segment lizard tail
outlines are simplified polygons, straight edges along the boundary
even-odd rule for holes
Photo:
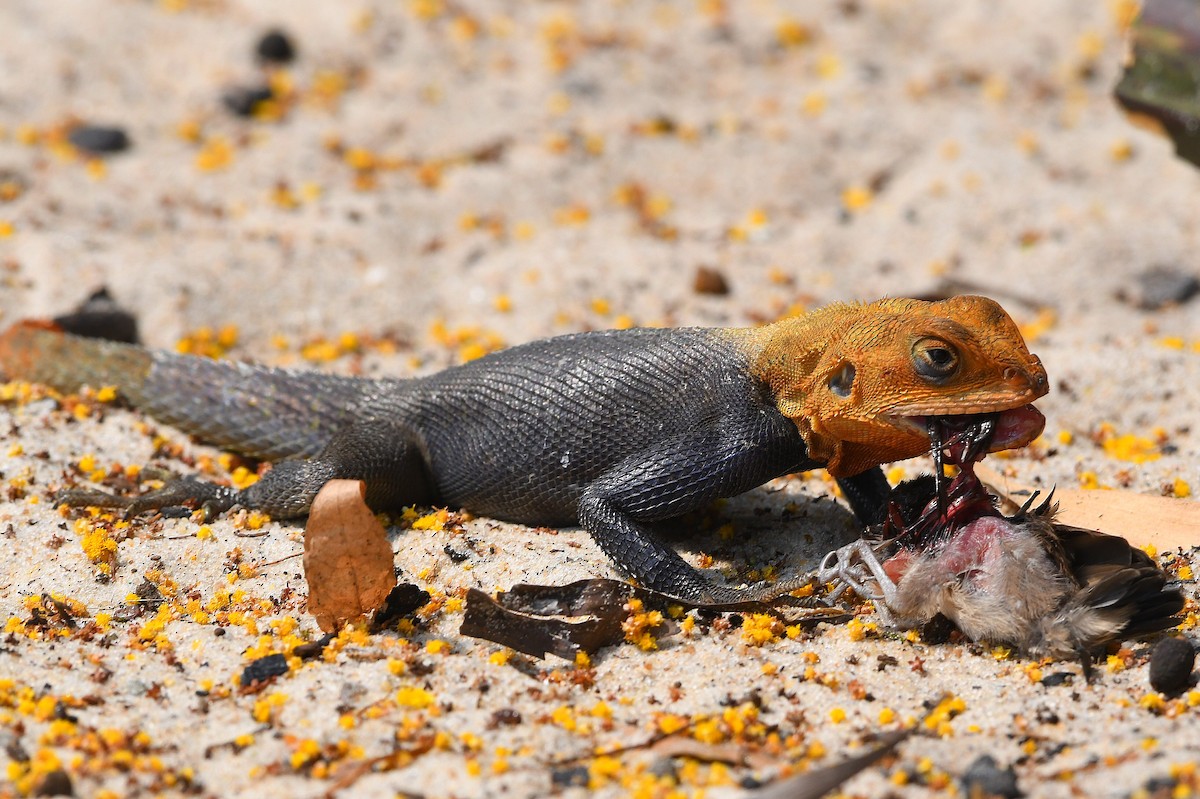
[[[70,335],[45,322],[19,322],[0,336],[0,369],[8,378],[43,383],[63,392],[74,392],[84,385],[116,387],[121,397],[150,416],[216,446],[264,460],[314,456],[321,451],[338,428],[354,417],[355,409],[378,387],[375,382],[319,373],[291,371],[203,357],[150,351],[137,346]]]
[[[152,356],[147,350],[131,345],[91,338],[83,338],[66,334],[52,322],[22,321],[13,325],[0,336],[0,370],[7,379],[16,379],[43,384],[65,393],[75,392],[85,385],[96,387],[115,386],[133,401],[152,366]]]

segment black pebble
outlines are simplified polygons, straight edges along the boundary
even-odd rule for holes
[[[138,330],[136,318],[117,304],[105,286],[95,291],[80,305],[70,313],[55,317],[53,321],[66,332],[85,337],[130,343],[138,343]]]
[[[223,95],[222,100],[227,109],[238,116],[249,117],[253,115],[256,109],[261,103],[271,100],[273,96],[272,90],[267,86],[260,87],[237,87],[227,90]]]
[[[1177,637],[1169,637],[1161,640],[1154,647],[1151,653],[1149,672],[1149,680],[1153,689],[1168,694],[1179,693],[1190,684],[1195,661],[1195,649],[1188,639]]]
[[[1075,675],[1069,672],[1063,671],[1047,674],[1042,678],[1041,683],[1045,687],[1056,687],[1062,685],[1069,685],[1073,684]]]
[[[925,643],[933,645],[942,644],[950,640],[953,633],[958,629],[952,620],[939,612],[923,625],[920,631],[921,639]]]
[[[372,620],[371,628],[376,631],[384,628],[400,618],[408,615],[430,601],[431,597],[429,593],[412,584],[400,583],[392,588],[385,600],[383,607],[378,610]]]
[[[1117,292],[1120,298],[1144,310],[1156,310],[1166,307],[1183,304],[1200,292],[1200,279],[1196,275],[1172,266],[1155,265],[1136,275],[1133,290]]]
[[[590,775],[587,766],[569,766],[552,770],[551,775],[552,785],[558,788],[575,787],[586,787],[589,783]]]
[[[282,654],[273,654],[256,659],[249,663],[243,670],[240,683],[242,687],[247,687],[256,682],[264,682],[273,677],[280,676],[288,672],[288,665],[286,656]]]
[[[68,140],[75,148],[94,154],[103,154],[121,152],[129,148],[130,140],[124,129],[116,127],[82,125],[72,129],[68,134]]]
[[[36,789],[35,795],[43,797],[52,796],[75,796],[70,775],[61,769],[57,769],[46,774]]]
[[[295,48],[290,38],[279,29],[270,31],[262,36],[257,43],[255,50],[257,56],[264,61],[283,64],[293,61],[296,55]]]
[[[1004,799],[1016,799],[1023,795],[1018,786],[1016,775],[1011,767],[1000,769],[994,759],[989,755],[980,755],[969,767],[962,777],[964,793],[970,796],[1002,797]]]

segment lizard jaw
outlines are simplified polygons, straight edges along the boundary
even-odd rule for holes
[[[1023,447],[1032,442],[1043,431],[1045,424],[1045,416],[1031,404],[1006,409],[992,413],[995,419],[995,430],[987,451],[992,452]],[[930,416],[918,415],[914,416],[890,416],[889,421],[895,426],[913,434],[927,436],[927,424]],[[966,417],[980,414],[937,414],[942,418]]]

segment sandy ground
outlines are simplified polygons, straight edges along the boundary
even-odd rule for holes
[[[1133,129],[1112,103],[1126,2],[767,2],[252,2],[228,0],[7,0],[0,8],[0,322],[63,312],[101,284],[138,315],[147,345],[168,348],[206,328],[236,327],[231,356],[350,372],[409,374],[433,370],[498,346],[563,332],[636,324],[750,325],[826,301],[926,294],[957,286],[998,298],[1022,324],[1053,380],[1045,439],[1001,464],[1030,483],[1109,486],[1153,494],[1200,490],[1200,317],[1194,305],[1148,313],[1117,299],[1152,265],[1196,271],[1198,171],[1172,157],[1169,143]],[[601,796],[735,795],[755,780],[831,763],[944,703],[928,731],[845,786],[851,796],[952,796],[970,762],[988,752],[1033,796],[1129,796],[1149,785],[1194,792],[1200,694],[1160,698],[1147,685],[1146,644],[1130,643],[1086,686],[1075,664],[1034,664],[979,645],[933,644],[853,623],[807,630],[754,645],[739,615],[662,638],[652,653],[627,644],[602,650],[589,668],[527,659],[458,635],[461,591],[615,574],[585,533],[530,530],[479,518],[449,531],[393,530],[397,568],[441,598],[407,634],[344,635],[322,660],[300,664],[256,694],[235,683],[246,662],[320,634],[305,611],[298,526],[270,522],[256,538],[244,519],[139,521],[119,537],[107,577],[92,559],[104,542],[46,500],[68,473],[155,462],[183,472],[217,453],[111,405],[9,400],[0,409],[7,502],[0,511],[0,621],[0,796],[19,795],[61,764],[79,796],[322,796],[368,758],[410,751],[338,795],[529,796],[586,791],[554,784],[584,778]],[[814,474],[779,482],[722,507],[680,548],[734,574],[768,566],[794,574],[813,552],[854,536],[851,519]],[[221,105],[223,91],[269,80],[252,55],[256,38],[278,25],[296,41],[298,61],[269,77],[278,99],[256,119],[237,118]],[[638,750],[595,759],[596,750],[638,744],[685,723],[694,738],[731,745],[737,766]],[[94,162],[71,153],[62,136],[73,120],[124,126],[130,151]],[[74,629],[33,609],[44,593],[83,603]],[[148,578],[166,602],[131,619],[127,596]],[[693,289],[699,267],[720,270],[731,292],[717,297]],[[714,531],[728,522],[737,534],[730,544]]]

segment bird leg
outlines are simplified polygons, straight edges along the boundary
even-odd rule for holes
[[[824,583],[832,582],[835,587],[829,596],[829,600],[836,600],[848,589],[853,589],[856,594],[873,602],[877,612],[887,625],[892,626],[892,618],[888,608],[897,600],[897,587],[884,569],[876,552],[885,549],[890,542],[886,541],[874,546],[864,540],[860,539],[827,554],[817,572],[817,579]]]

